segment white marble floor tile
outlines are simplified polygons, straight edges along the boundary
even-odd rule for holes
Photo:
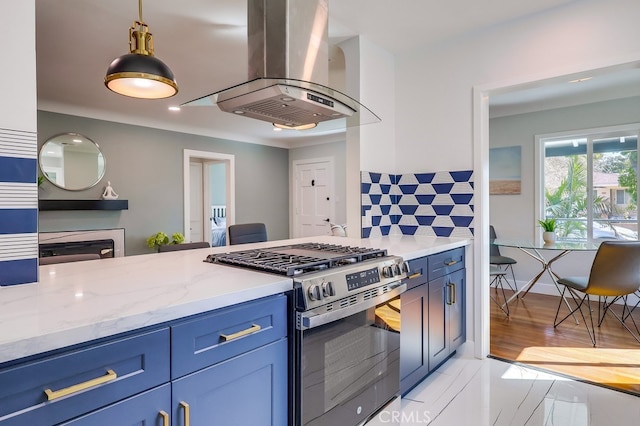
[[[537,370],[488,358],[484,360],[454,356],[404,397],[401,401],[381,412],[367,426],[397,425],[412,426],[426,425],[439,426],[526,426],[635,426],[640,424],[640,397],[572,380]]]

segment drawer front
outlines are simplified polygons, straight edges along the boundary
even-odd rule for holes
[[[63,423],[61,426],[103,426],[126,425],[169,425],[171,413],[171,384],[169,383],[92,412],[68,422]]]
[[[218,310],[208,315],[179,324],[171,327],[171,337],[172,341],[171,350],[171,377],[174,379],[275,341],[287,335],[287,305],[286,296],[280,295]]]
[[[422,284],[426,283],[428,280],[428,257],[423,257],[419,258],[413,259],[407,261],[409,269],[408,273],[408,277],[405,281],[408,290]]]
[[[429,280],[432,280],[441,277],[450,273],[461,269],[465,267],[465,247],[461,247],[455,249],[432,255],[428,257],[428,272]]]
[[[130,396],[169,381],[169,328],[102,343],[9,368],[0,372],[0,425],[45,425],[56,424]]]

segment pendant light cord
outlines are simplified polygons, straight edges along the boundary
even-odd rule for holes
[[[142,16],[142,0],[139,0],[139,20],[141,23],[144,22]]]

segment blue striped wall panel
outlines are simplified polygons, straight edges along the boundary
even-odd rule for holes
[[[37,185],[37,146],[36,133],[7,129],[0,129],[0,286],[38,282],[38,215],[37,204],[38,200]]]

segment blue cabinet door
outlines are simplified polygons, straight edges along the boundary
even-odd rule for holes
[[[158,425],[169,426],[169,418],[171,411],[171,385],[169,383],[116,403],[73,420],[62,424],[61,426],[108,426],[119,425],[123,426],[144,425]]]
[[[173,425],[184,425],[188,422],[192,425],[257,426],[280,426],[288,424],[287,347],[287,339],[282,339],[275,342],[198,371],[174,381],[172,391]]]
[[[429,305],[428,309],[429,325],[428,339],[429,343],[429,370],[432,371],[445,361],[465,340],[466,334],[464,308],[465,310],[465,282],[466,270],[462,269],[429,282]]]

